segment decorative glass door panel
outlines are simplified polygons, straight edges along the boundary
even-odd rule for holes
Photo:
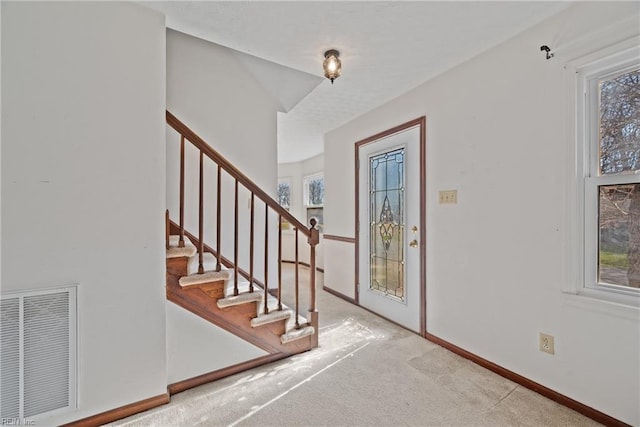
[[[423,241],[426,235],[424,231],[425,219],[421,212],[422,194],[424,182],[421,178],[421,160],[424,144],[422,129],[425,120],[418,119],[356,143],[357,197],[357,243],[356,300],[358,304],[419,334],[424,330],[424,290],[421,262],[425,257]]]
[[[370,275],[369,288],[404,302],[405,298],[404,271],[404,232],[405,226],[404,203],[404,171],[405,147],[379,154],[369,157],[369,164],[370,183],[369,194],[370,204],[369,217],[370,231],[369,235],[370,243]]]

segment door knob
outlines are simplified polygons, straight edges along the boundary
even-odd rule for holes
[[[418,241],[414,239],[415,240],[412,240],[409,244],[410,247],[414,248],[418,247]]]

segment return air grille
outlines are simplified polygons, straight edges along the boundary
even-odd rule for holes
[[[20,398],[19,394],[20,384],[20,329],[19,325],[20,305],[20,298],[13,298],[0,301],[0,319],[1,369],[0,373],[1,383],[1,415],[2,419],[9,418],[16,418],[20,416]]]
[[[43,292],[33,292],[3,297],[0,308],[0,312],[2,323],[0,329],[2,352],[0,374],[2,395],[1,414],[2,419],[19,418],[26,419],[73,406],[75,398],[74,374],[75,356],[75,287]]]

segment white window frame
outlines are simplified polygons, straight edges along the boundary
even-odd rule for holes
[[[599,229],[598,219],[599,207],[599,186],[640,182],[640,172],[599,176],[599,108],[598,80],[620,74],[633,68],[637,68],[640,63],[640,49],[637,36],[626,40],[568,63],[565,67],[569,79],[571,100],[569,105],[574,107],[573,114],[575,118],[574,126],[575,143],[569,158],[575,172],[573,189],[568,193],[573,194],[574,205],[569,207],[569,224],[573,225],[571,232],[573,236],[569,247],[572,273],[565,292],[632,307],[640,307],[640,290],[626,287],[598,283],[598,251]]]
[[[321,172],[316,173],[304,176],[303,181],[303,192],[304,204],[305,208],[322,208],[323,204],[314,205],[309,203],[309,192],[308,187],[310,181],[320,178],[324,181],[324,174],[325,173]],[[324,202],[324,198],[323,201]]]

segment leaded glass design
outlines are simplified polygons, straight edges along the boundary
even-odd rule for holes
[[[404,194],[404,164],[405,148],[400,148],[370,157],[369,162],[370,184],[370,215],[369,219],[370,227],[370,281],[369,288],[387,295],[404,301],[405,297],[404,274]]]

